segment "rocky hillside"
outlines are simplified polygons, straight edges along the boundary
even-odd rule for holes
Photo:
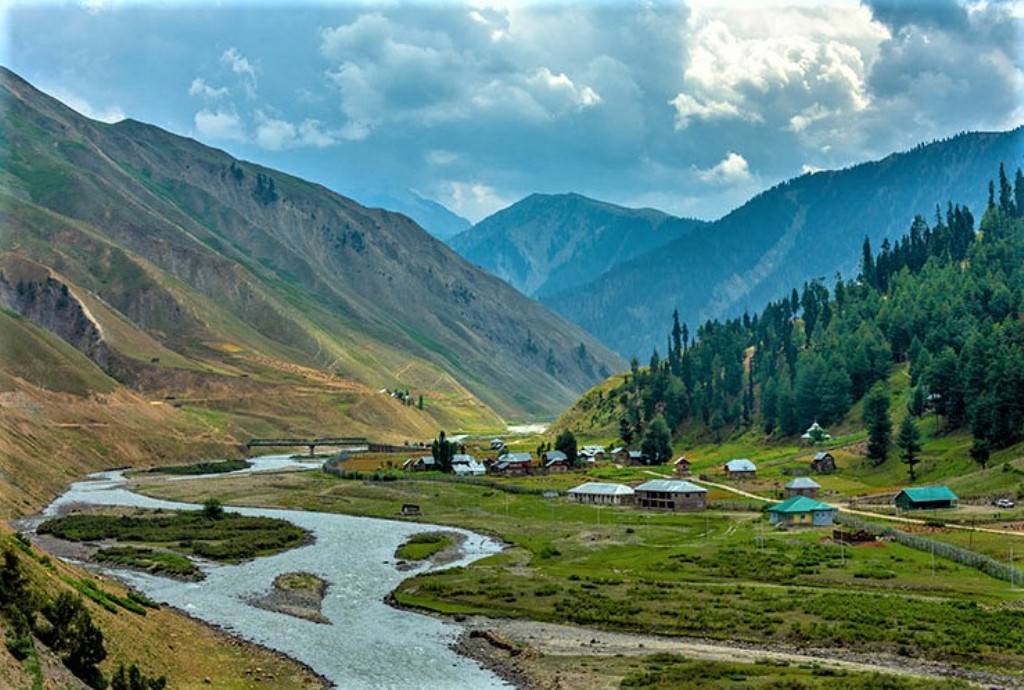
[[[704,224],[700,221],[677,218],[653,209],[635,209],[618,206],[571,193],[554,195],[534,194],[492,215],[452,239],[450,243],[461,255],[508,282],[525,294],[541,297],[567,291],[590,282],[615,266],[681,237]]]
[[[949,199],[968,204],[973,209],[983,209],[986,183],[1002,161],[1012,171],[1024,163],[1024,127],[1002,133],[968,133],[847,169],[803,175],[764,192],[721,219],[699,227],[654,250],[620,264],[584,284],[541,294],[542,301],[582,326],[623,355],[647,357],[655,346],[664,349],[663,326],[676,308],[691,327],[707,319],[727,317],[760,310],[767,301],[815,276],[831,280],[837,272],[854,277],[863,237],[868,236],[876,250],[884,238],[895,238],[904,232],[916,213],[933,220],[937,203],[944,210]]]
[[[405,216],[363,206],[318,185],[232,158],[222,151],[133,120],[109,125],[86,119],[4,69],[1,75],[2,124],[0,135],[0,257],[4,274],[0,287],[5,306],[67,339],[120,383],[153,396],[190,397],[219,414],[245,415],[251,426],[272,427],[282,411],[286,418],[277,427],[309,427],[311,419],[332,425],[323,431],[368,430],[376,436],[425,438],[439,426],[467,428],[501,425],[501,419],[546,416],[561,410],[580,391],[622,365],[620,360],[581,330],[462,259]],[[424,396],[423,410],[378,392],[386,388]]]

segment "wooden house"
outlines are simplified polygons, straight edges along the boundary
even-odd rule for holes
[[[568,457],[564,452],[555,450],[545,452],[542,456],[544,470],[549,473],[566,472],[571,468]]]
[[[508,453],[500,457],[491,467],[492,472],[509,476],[516,476],[529,474],[532,467],[532,457],[530,453],[522,452]]]
[[[811,462],[810,467],[811,471],[820,474],[830,474],[837,471],[837,465],[834,456],[828,452],[823,451],[815,454]]]
[[[439,469],[435,459],[430,455],[413,458],[410,458],[405,461],[402,466],[402,470],[413,471],[425,471]]]
[[[674,461],[674,474],[677,476],[688,476],[691,474],[692,464],[686,457],[680,457]]]

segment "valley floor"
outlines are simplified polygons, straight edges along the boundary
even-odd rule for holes
[[[626,508],[595,508],[541,495],[545,489],[562,490],[584,479],[578,475],[487,480],[477,483],[411,478],[382,481],[343,480],[316,471],[263,477],[222,477],[208,481],[139,482],[134,489],[159,498],[201,500],[212,496],[230,504],[335,512],[396,519],[405,502],[421,506],[422,520],[499,536],[509,545],[504,552],[464,567],[419,575],[403,582],[392,595],[397,605],[478,621],[513,641],[506,659],[490,659],[527,687],[598,687],[580,674],[589,669],[593,678],[616,679],[625,687],[678,687],[673,680],[695,658],[706,672],[722,663],[730,667],[698,687],[761,687],[761,680],[795,682],[794,687],[874,687],[863,673],[870,668],[904,674],[884,687],[915,687],[913,677],[928,676],[925,687],[936,687],[934,676],[1024,688],[1024,611],[1020,591],[979,571],[888,541],[853,548],[836,546],[828,529],[774,531],[752,507],[726,501],[701,514],[665,514]],[[733,684],[728,678],[766,670],[761,658],[780,665],[756,682]],[[477,640],[463,640],[467,651],[487,655]],[[599,468],[595,474],[634,472],[633,468]]]

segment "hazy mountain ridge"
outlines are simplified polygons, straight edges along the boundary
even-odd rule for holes
[[[229,157],[226,153],[130,119],[111,126],[85,119],[4,70],[0,181],[6,196],[0,210],[6,228],[0,250],[40,263],[66,277],[75,291],[93,295],[110,313],[182,359],[178,367],[217,376],[256,375],[268,366],[277,371],[322,371],[372,387],[408,388],[426,393],[435,411],[478,406],[477,424],[488,405],[504,416],[550,415],[621,362],[587,334],[465,262],[403,215],[364,207],[315,184]],[[133,361],[139,379],[158,380],[168,369],[121,343],[121,358]]]
[[[830,281],[838,271],[851,278],[856,273],[858,252],[865,235],[877,249],[884,238],[894,238],[903,233],[916,213],[933,219],[937,203],[944,210],[948,200],[958,200],[976,210],[983,208],[985,185],[1002,161],[1011,170],[1024,163],[1024,127],[1001,133],[967,133],[841,170],[806,174],[765,191],[722,218],[629,261],[587,283],[558,294],[540,295],[543,301],[599,337],[606,344],[625,355],[647,355],[655,346],[663,349],[662,334],[674,308],[692,326],[710,318],[722,318],[757,309],[793,286],[818,276]]]
[[[483,220],[450,241],[451,246],[466,258],[508,282],[525,294],[540,296],[554,295],[584,284],[618,264],[680,237],[702,225],[701,221],[677,218],[653,209],[632,209],[596,200],[574,193],[562,194],[533,194]]]

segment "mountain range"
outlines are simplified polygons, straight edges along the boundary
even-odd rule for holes
[[[540,297],[558,294],[586,284],[621,263],[680,238],[702,225],[701,221],[677,218],[653,209],[631,209],[599,201],[574,193],[553,195],[533,194],[485,219],[449,240],[450,245],[465,257],[505,280],[525,294]]]
[[[838,272],[853,278],[863,238],[868,237],[877,250],[883,240],[903,235],[916,213],[934,219],[936,206],[955,200],[979,211],[985,205],[984,188],[1001,162],[1011,171],[1024,164],[1024,127],[1010,131],[965,133],[847,169],[809,173],[770,188],[715,222],[673,218],[657,211],[624,209],[576,195],[533,195],[485,219],[450,241],[464,256],[577,323],[624,356],[647,356],[656,347],[664,348],[663,334],[675,308],[691,327],[706,320],[755,311],[793,286],[818,277],[830,282]]]
[[[7,69],[0,72],[0,305],[68,342],[117,383],[156,401],[164,400],[247,433],[294,430],[361,433],[386,438],[430,438],[440,425],[450,429],[496,428],[506,419],[544,418],[560,410],[589,385],[622,366],[622,361],[581,329],[470,264],[402,214],[367,207],[316,184],[234,158],[222,151],[132,119],[110,124],[90,120],[39,91]]]

